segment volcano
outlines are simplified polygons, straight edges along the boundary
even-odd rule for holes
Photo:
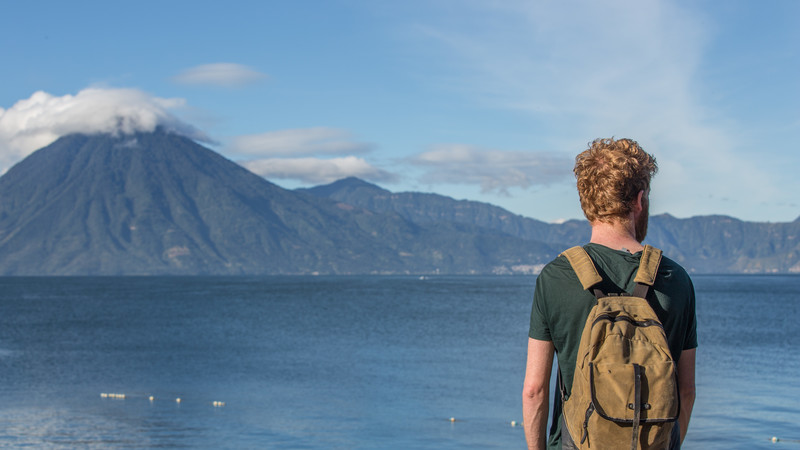
[[[557,251],[548,245],[465,224],[445,223],[417,224],[393,212],[377,212],[304,192],[283,189],[186,137],[160,129],[152,133],[76,135],[65,136],[28,156],[0,178],[0,275],[212,275],[498,273],[516,265],[543,262]]]

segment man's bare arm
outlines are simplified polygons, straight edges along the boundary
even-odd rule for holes
[[[685,439],[696,395],[695,386],[695,367],[696,349],[691,349],[687,350],[683,350],[677,364],[677,372],[681,409],[679,417],[679,421],[681,432],[681,443]]]
[[[542,341],[529,338],[526,372],[524,381],[522,401],[523,409],[523,419],[528,448],[532,450],[543,450],[546,446],[547,435],[546,431],[549,408],[549,387],[554,351],[554,347],[552,341]]]

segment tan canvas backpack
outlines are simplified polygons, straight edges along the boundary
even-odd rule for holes
[[[661,250],[645,245],[635,279],[636,285],[633,294],[604,294],[596,286],[603,280],[583,247],[573,247],[564,253],[584,288],[594,294],[598,303],[592,309],[585,324],[578,352],[572,389],[568,398],[562,387],[563,417],[562,438],[571,439],[579,449],[667,449],[679,412],[679,401],[675,365],[669,349],[663,326],[645,298],[655,279],[661,259]]]

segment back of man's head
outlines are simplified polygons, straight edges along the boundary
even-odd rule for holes
[[[577,156],[574,169],[582,209],[589,222],[608,222],[616,219],[628,217],[640,191],[648,191],[652,177],[657,171],[657,165],[654,157],[642,150],[638,143],[630,139],[618,139],[597,139],[589,144],[589,148]]]

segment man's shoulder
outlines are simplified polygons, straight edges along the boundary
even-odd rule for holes
[[[563,254],[559,254],[551,261],[544,266],[538,277],[542,277],[546,279],[553,278],[562,278],[570,274],[575,274],[568,260]]]
[[[679,263],[662,254],[662,258],[659,267],[659,273],[664,273],[671,274],[673,277],[686,280],[690,280],[690,276],[683,266]]]
[[[575,271],[566,257],[562,253],[558,255],[543,268],[537,278],[537,283],[543,291],[545,291],[550,295],[554,295],[560,297],[566,295],[576,295],[576,292],[583,291],[583,288]]]

